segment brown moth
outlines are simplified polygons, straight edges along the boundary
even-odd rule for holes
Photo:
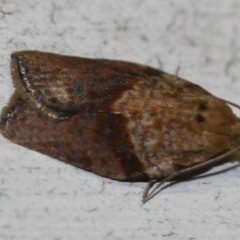
[[[127,62],[99,59],[91,59],[72,57],[34,51],[14,52],[11,57],[11,67],[13,80],[16,89],[8,105],[2,111],[0,126],[1,133],[11,141],[99,175],[105,177],[117,180],[132,181],[150,181],[144,192],[143,201],[145,202],[152,197],[149,191],[153,183],[160,180],[164,182],[216,162],[240,148],[240,121],[228,105],[238,106],[227,101],[217,98],[199,86],[175,76],[147,66]]]

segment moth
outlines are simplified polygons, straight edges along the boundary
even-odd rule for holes
[[[129,62],[99,59],[92,59],[73,57],[35,51],[21,51],[11,54],[11,69],[13,81],[16,89],[7,106],[3,108],[0,123],[0,130],[4,137],[13,142],[60,160],[64,162],[111,179],[123,181],[149,181],[143,195],[143,202],[148,201],[152,196],[149,192],[153,184],[158,181],[165,182],[215,163],[236,151],[240,148],[240,121],[228,105],[239,107],[233,103],[216,97],[199,86],[178,77],[150,67]]]

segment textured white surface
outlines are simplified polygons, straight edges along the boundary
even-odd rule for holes
[[[239,96],[240,85],[239,62],[240,55],[239,16],[240,1],[236,0],[221,1],[217,0],[106,0],[102,1],[86,0],[77,1],[73,0],[28,0],[22,1],[0,0],[0,107],[2,108],[7,102],[14,89],[11,80],[9,65],[11,51],[33,49],[80,56],[119,59],[137,62],[160,68],[170,73],[174,73],[180,68],[179,76],[199,84],[211,92],[223,98],[240,103]],[[165,190],[146,205],[141,205],[141,194],[145,183],[123,183],[102,178],[14,144],[0,136],[0,240],[29,240],[42,239],[46,240],[75,239],[138,239],[214,239],[223,240],[240,239],[240,168],[236,167],[223,173],[177,184]],[[213,168],[212,173],[238,164],[239,156],[230,158],[235,161]]]

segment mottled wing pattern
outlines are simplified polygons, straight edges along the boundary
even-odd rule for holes
[[[15,97],[3,112],[1,122],[1,130],[4,136],[14,142],[56,158],[73,165],[93,172],[102,176],[120,180],[138,180],[164,178],[182,169],[190,167],[206,161],[233,147],[236,143],[238,136],[239,121],[224,101],[213,96],[202,88],[187,81],[152,68],[127,62],[104,60],[97,60],[63,56],[47,53],[26,51],[14,53],[12,57],[12,73],[16,88]]]

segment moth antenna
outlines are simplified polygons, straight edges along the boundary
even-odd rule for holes
[[[239,109],[240,109],[240,105],[234,103],[226,100],[224,99],[218,98],[221,100],[222,100],[228,104]]]
[[[178,78],[181,68],[182,67],[178,66],[175,72],[174,76],[177,78]]]
[[[182,170],[171,175],[162,180],[150,193],[150,191],[154,184],[158,181],[157,179],[151,180],[147,183],[143,192],[142,200],[143,204],[144,204],[150,200],[155,196],[162,190],[161,186],[166,182],[170,181],[174,179],[204,168],[215,164],[222,160],[224,158],[230,155],[240,149],[240,146],[236,146],[238,147],[233,148],[219,156],[211,159],[206,162],[202,163],[186,169]]]

